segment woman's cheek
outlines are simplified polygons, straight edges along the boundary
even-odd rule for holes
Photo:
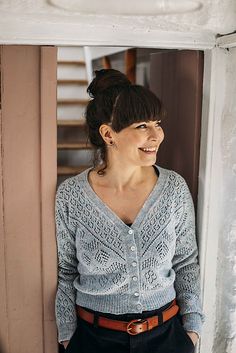
[[[163,129],[161,127],[160,140],[160,145],[163,141],[165,136]]]

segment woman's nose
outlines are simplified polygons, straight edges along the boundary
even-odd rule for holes
[[[153,140],[158,140],[159,136],[160,136],[161,128],[153,127],[155,128],[151,128],[150,131],[150,138]]]

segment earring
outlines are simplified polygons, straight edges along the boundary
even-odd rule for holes
[[[112,147],[114,144],[113,140],[112,142],[111,140],[107,145],[107,147]]]

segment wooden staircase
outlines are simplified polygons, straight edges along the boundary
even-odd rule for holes
[[[67,48],[63,47],[58,49],[58,76],[57,85],[58,89],[57,110],[58,117],[57,122],[57,127],[58,141],[57,145],[58,165],[57,172],[59,183],[68,177],[79,173],[91,166],[91,157],[86,156],[89,150],[91,156],[91,146],[87,140],[87,135],[85,123],[83,116],[85,108],[89,101],[86,91],[88,84],[85,61],[83,57],[83,48]]]
[[[74,47],[68,48],[63,47],[58,49],[58,96],[57,103],[58,117],[57,121],[58,141],[57,147],[58,153],[58,169],[57,171],[59,182],[71,175],[76,175],[91,166],[92,162],[92,147],[87,140],[87,134],[85,122],[83,115],[84,110],[89,101],[86,91],[88,84],[87,74],[85,61],[83,56],[83,48]],[[123,51],[124,55],[123,59],[124,63],[125,73],[133,84],[136,80],[136,48],[132,48]],[[109,54],[100,57],[103,68],[112,68]],[[72,52],[79,49],[82,55],[73,54]],[[77,154],[72,164],[71,162],[73,152]]]

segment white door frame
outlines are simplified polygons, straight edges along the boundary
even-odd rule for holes
[[[201,141],[200,154],[199,177],[198,207],[197,218],[198,233],[200,249],[199,250],[200,258],[203,306],[204,311],[206,315],[206,322],[204,326],[199,352],[213,352],[216,328],[217,300],[217,294],[219,290],[217,286],[218,244],[221,231],[219,221],[221,218],[221,192],[223,183],[222,176],[221,135],[222,118],[224,107],[224,96],[226,81],[226,71],[228,55],[227,49],[236,47],[236,34],[222,36],[217,39],[215,48],[205,51],[203,93],[202,118]]]
[[[206,316],[206,321],[204,325],[198,352],[213,352],[216,320],[216,308],[217,290],[216,286],[217,266],[218,243],[220,232],[218,221],[220,218],[220,195],[219,191],[221,187],[221,172],[220,168],[221,164],[220,143],[220,125],[223,111],[224,99],[222,95],[224,81],[225,67],[225,62],[224,49],[217,47],[212,50],[205,51],[204,66],[203,98],[202,111],[201,141],[200,152],[199,177],[198,199],[197,222],[201,276],[203,307],[204,312]],[[221,81],[221,85],[216,84]]]
[[[104,24],[93,18],[85,20],[84,15],[80,19],[67,18],[62,16],[58,17],[52,14],[50,17],[46,18],[44,16],[40,17],[36,14],[26,15],[19,12],[13,15],[13,13],[5,13],[0,20],[0,44],[17,44],[40,45],[71,46],[106,46],[143,47],[169,49],[201,49],[199,50],[212,49],[215,45],[216,41],[214,33],[208,30],[183,32],[158,28],[153,28],[148,21],[146,25],[137,22],[132,23],[124,21],[120,17],[119,24],[114,25],[104,16]]]

